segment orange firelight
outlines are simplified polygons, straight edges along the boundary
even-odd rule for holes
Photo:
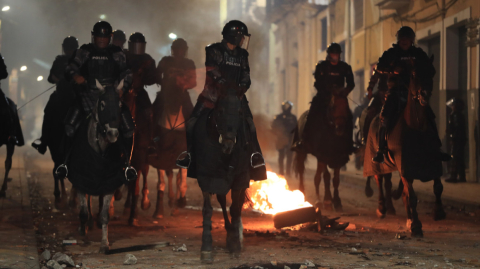
[[[300,208],[312,207],[311,203],[305,201],[304,194],[298,190],[291,191],[285,178],[267,170],[267,180],[262,181],[250,182],[249,194],[253,205],[253,209],[258,210],[266,214],[270,214],[274,215],[280,212],[288,211]]]

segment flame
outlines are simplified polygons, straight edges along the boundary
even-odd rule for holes
[[[266,214],[270,214],[274,215],[281,212],[312,206],[311,204],[305,201],[304,194],[298,190],[291,191],[285,178],[267,170],[267,180],[261,181],[251,182],[250,185],[249,193],[254,209],[258,210]]]

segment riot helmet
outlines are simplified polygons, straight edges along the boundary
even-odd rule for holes
[[[239,46],[244,49],[248,49],[249,42],[250,38],[251,35],[248,33],[248,29],[246,25],[242,22],[237,20],[232,20],[227,23],[224,27],[222,32],[223,38],[223,39],[229,43],[234,45]]]
[[[282,102],[282,106],[281,107],[283,112],[286,113],[290,113],[293,107],[293,103],[291,101],[285,100],[286,101]]]
[[[175,56],[181,57],[185,57],[188,50],[188,45],[186,41],[182,38],[177,38],[179,39],[174,40],[171,46],[172,55]]]
[[[334,42],[329,45],[327,49],[327,59],[335,63],[339,61],[340,61],[340,56],[342,52],[342,50],[341,46],[337,43]]]
[[[112,32],[112,28],[110,24],[108,22],[104,21],[100,21],[95,24],[91,33],[92,35],[92,43],[101,48],[107,47],[110,42],[111,42]],[[108,41],[107,41],[103,39],[108,39]]]
[[[130,52],[135,55],[141,55],[145,54],[146,48],[146,42],[147,44],[145,37],[142,33],[138,32],[136,32],[131,34],[129,38],[128,45],[129,52]]]
[[[119,29],[118,29],[114,31],[113,30],[112,44],[113,44],[119,47],[123,48],[124,45],[126,41],[126,36],[124,31]]]
[[[79,46],[78,40],[76,37],[72,36],[67,36],[63,41],[62,46],[63,52],[68,55],[69,54],[73,53]]]
[[[397,31],[396,35],[397,39],[397,43],[400,47],[403,50],[407,50],[414,44],[416,35],[415,34],[414,30],[410,27],[406,26],[403,26]]]

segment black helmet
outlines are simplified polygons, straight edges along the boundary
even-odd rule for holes
[[[243,38],[245,38],[244,43],[242,46],[244,48],[248,48],[249,37],[252,36],[248,33],[248,29],[247,27],[243,22],[236,20],[232,20],[227,23],[224,27],[222,31],[223,39],[227,41],[229,43],[238,46],[240,45]]]
[[[188,49],[188,45],[186,41],[182,38],[176,38],[172,43],[171,47],[173,50],[180,49]]]
[[[145,54],[146,45],[146,41],[145,37],[142,33],[138,32],[132,33],[129,39],[128,44],[128,48],[130,52],[136,55],[140,55]]]
[[[93,36],[98,37],[110,37],[112,33],[112,27],[108,22],[104,21],[100,21],[95,24],[91,33]]]
[[[76,37],[72,36],[67,36],[63,41],[62,46],[64,50],[73,50],[78,49],[79,45],[78,40]]]
[[[340,54],[342,53],[342,49],[340,45],[339,44],[334,42],[335,43],[331,43],[328,47],[327,50],[327,54],[334,53]]]
[[[282,111],[287,112],[287,111],[291,111],[291,110],[293,107],[293,103],[287,100],[283,101],[285,102],[282,102]]]
[[[455,106],[455,110],[460,111],[462,111],[464,108],[464,103],[462,99],[456,98],[451,98],[446,104],[448,107],[453,108],[451,107]]]
[[[411,38],[409,39],[415,40],[416,35],[414,31],[411,27],[407,26],[403,26],[397,31],[396,35],[397,39],[398,42],[401,38],[407,37],[405,38]]]
[[[113,32],[113,38],[114,40],[118,40],[124,42],[126,41],[126,36],[124,31],[119,29],[118,29]]]

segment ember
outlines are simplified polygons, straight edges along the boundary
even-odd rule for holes
[[[266,214],[270,214],[274,215],[280,212],[288,211],[300,208],[313,207],[310,203],[306,202],[304,195],[301,191],[298,190],[290,191],[286,180],[284,177],[280,176],[275,173],[268,171],[267,174],[268,180],[252,182],[250,184],[249,194],[251,199],[253,208]]]

